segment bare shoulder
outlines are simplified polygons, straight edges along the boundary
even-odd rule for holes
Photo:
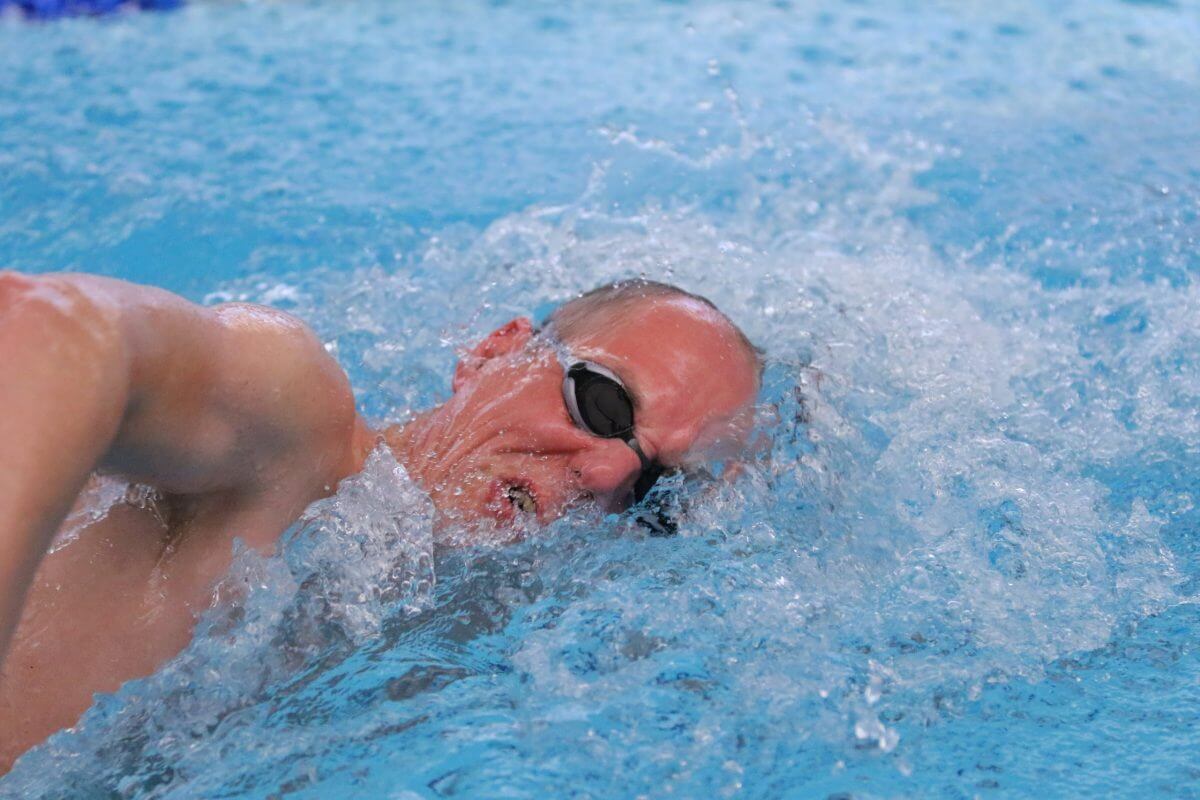
[[[225,398],[260,418],[263,428],[282,438],[281,445],[314,451],[310,455],[336,458],[351,449],[356,427],[360,424],[350,383],[344,371],[309,327],[301,320],[281,310],[249,303],[231,303],[212,307],[211,312],[220,323],[221,371],[218,378]]]
[[[305,401],[305,396],[330,394],[340,407],[349,399],[350,384],[343,371],[311,329],[300,319],[278,309],[249,303],[229,303],[212,307],[211,312],[219,322],[223,335],[223,365],[232,371],[229,377],[273,386],[280,390],[295,389],[300,393],[289,398],[288,404]]]
[[[63,273],[34,276],[0,271],[0,318],[6,318],[7,338],[0,347],[27,348],[51,331],[59,349],[71,345],[82,353],[79,368],[102,370],[119,382],[121,390],[107,393],[126,404],[118,432],[99,465],[179,495],[203,495],[227,491],[254,493],[286,486],[297,494],[331,485],[358,468],[356,445],[362,425],[347,376],[306,324],[288,313],[261,305],[234,303],[204,308],[166,290],[94,275]]]

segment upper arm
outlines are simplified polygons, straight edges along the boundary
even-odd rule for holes
[[[24,276],[0,270],[0,664],[17,623],[26,592],[53,535],[88,476],[98,466],[111,468],[173,494],[206,496],[217,508],[268,511],[274,524],[294,513],[358,466],[355,440],[360,426],[347,378],[305,325],[283,313],[258,306],[200,307],[166,291],[85,275]],[[204,592],[229,556],[201,543],[200,553],[179,562],[192,576],[172,583],[182,592]],[[229,535],[246,535],[242,526],[231,526]]]
[[[244,303],[203,308],[164,292],[124,284],[118,289],[129,293],[120,299],[122,326],[130,350],[131,384],[126,414],[103,465],[173,493],[196,494],[225,491],[254,492],[284,478],[318,487],[333,483],[348,471],[357,416],[348,379],[305,324],[279,310]]]

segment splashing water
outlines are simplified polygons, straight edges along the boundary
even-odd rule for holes
[[[893,2],[810,12],[781,3],[754,9],[718,3],[534,11],[470,6],[460,17],[362,3],[194,6],[172,17],[1,31],[36,80],[0,96],[0,201],[0,256],[27,270],[76,264],[169,286],[199,299],[264,301],[305,317],[348,370],[364,413],[390,422],[444,398],[455,351],[514,315],[535,314],[602,281],[637,274],[673,281],[715,299],[768,354],[759,425],[769,444],[732,485],[665,485],[663,500],[686,509],[677,538],[650,538],[628,517],[570,517],[512,547],[435,550],[427,501],[385,452],[303,517],[274,559],[242,552],[190,648],[157,674],[98,701],[76,730],[53,737],[0,782],[0,797],[437,796],[1006,796],[1200,792],[1193,718],[1200,709],[1198,475],[1200,471],[1198,229],[1200,222],[1200,65],[1187,53],[1200,28],[1196,4],[905,9]],[[115,61],[113,43],[136,33],[167,37],[174,51],[142,54],[135,70]]]

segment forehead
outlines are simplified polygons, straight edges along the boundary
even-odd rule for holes
[[[577,356],[595,361],[614,371],[628,387],[636,404],[638,434],[649,437],[657,449],[681,454],[709,438],[719,437],[723,426],[753,401],[756,390],[756,367],[735,331],[721,315],[702,302],[686,298],[650,298],[617,308],[603,322],[576,333],[569,344]]]

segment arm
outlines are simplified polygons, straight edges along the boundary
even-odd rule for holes
[[[317,496],[357,467],[354,440],[359,424],[346,378],[306,327],[283,313],[257,306],[231,305],[203,309],[165,291],[84,275],[25,276],[0,271],[0,661],[17,624],[26,590],[55,532],[93,468],[104,467],[153,484],[169,493],[195,495],[228,493],[241,499],[274,490],[283,472],[296,491]]]

